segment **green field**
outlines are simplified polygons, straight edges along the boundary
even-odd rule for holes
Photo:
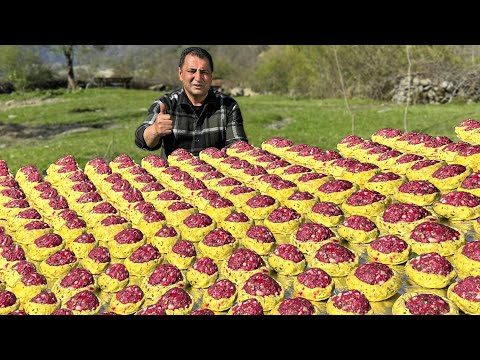
[[[134,130],[143,121],[149,106],[161,93],[144,90],[104,89],[88,89],[69,94],[63,90],[6,95],[0,95],[0,158],[6,161],[12,173],[26,165],[35,165],[42,171],[62,156],[72,154],[82,168],[88,160],[101,156],[110,161],[121,153],[128,154],[137,162],[150,153],[137,148],[134,143]],[[279,136],[291,139],[296,143],[304,143],[326,149],[333,149],[342,138],[353,133],[367,139],[372,133],[383,127],[391,127],[409,131],[415,131],[436,135],[445,135],[458,142],[454,129],[458,123],[468,118],[480,119],[480,104],[417,105],[408,107],[406,130],[404,126],[405,106],[354,99],[348,100],[349,112],[343,99],[294,99],[287,97],[260,95],[262,96],[236,98],[242,110],[247,134],[252,145],[260,146],[261,142],[269,138]]]

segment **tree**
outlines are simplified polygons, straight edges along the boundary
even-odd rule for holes
[[[58,45],[57,47],[53,47],[53,51],[57,51],[59,46],[64,56],[66,61],[67,73],[68,87],[66,88],[70,91],[74,91],[77,87],[77,84],[74,71],[74,55],[76,50],[83,51],[87,51],[96,50],[101,51],[105,49],[105,45]]]
[[[62,45],[62,50],[66,60],[68,85],[67,89],[72,91],[77,89],[76,88],[77,84],[75,79],[73,62],[74,58],[74,45]]]
[[[0,45],[0,80],[13,84],[16,91],[23,91],[42,86],[52,76],[52,72],[49,66],[42,61],[40,53],[40,46],[14,45]]]

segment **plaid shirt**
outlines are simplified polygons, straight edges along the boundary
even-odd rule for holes
[[[135,131],[135,144],[142,149],[152,151],[157,150],[164,147],[160,154],[164,159],[177,148],[184,148],[196,156],[204,149],[208,147],[215,147],[219,149],[229,146],[238,141],[248,142],[243,125],[243,120],[239,106],[234,99],[218,91],[210,89],[199,116],[195,111],[183,89],[162,96],[154,101],[150,107],[146,119]],[[147,146],[143,137],[145,129],[154,122],[160,110],[160,102],[166,105],[167,112],[172,116],[173,128],[172,134],[162,137],[158,145],[152,149]]]

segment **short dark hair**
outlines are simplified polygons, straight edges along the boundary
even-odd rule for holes
[[[208,59],[208,60],[210,64],[211,70],[213,73],[214,67],[212,57],[208,51],[202,48],[198,47],[188,47],[182,51],[179,62],[179,67],[182,68],[184,64],[186,56],[189,54],[191,54],[199,58],[204,59]]]

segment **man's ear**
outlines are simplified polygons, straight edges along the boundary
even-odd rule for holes
[[[178,73],[180,81],[182,80],[181,74],[182,76],[182,71],[180,67],[178,69]]]

